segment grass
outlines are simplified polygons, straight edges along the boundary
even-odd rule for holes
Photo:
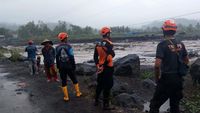
[[[4,53],[8,52],[8,50],[6,48],[0,47],[0,58],[4,57]]]
[[[154,76],[154,72],[150,71],[142,71],[141,74],[140,78],[143,79],[153,78]]]
[[[4,57],[3,53],[0,51],[0,58]]]
[[[200,113],[200,106],[199,108],[200,104],[200,93],[199,89],[196,89],[192,94],[191,92],[192,95],[190,97],[184,98],[181,104],[183,105],[185,109],[191,113]]]

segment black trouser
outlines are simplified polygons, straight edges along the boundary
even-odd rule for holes
[[[104,105],[107,104],[109,104],[110,97],[110,93],[111,89],[113,86],[113,74],[114,68],[112,67],[105,67],[102,73],[98,74],[97,83],[96,92],[95,101],[98,101],[100,95],[103,90],[103,99]]]
[[[168,98],[170,99],[170,112],[173,113],[180,113],[179,109],[179,105],[180,101],[183,97],[182,90],[183,89],[182,86],[183,80],[180,76],[173,74],[175,75],[169,75],[165,74],[167,75],[162,75],[161,79],[158,82],[156,88],[156,90],[150,104],[150,113],[159,113],[159,109],[162,104],[165,103]]]
[[[62,87],[66,86],[67,84],[67,74],[69,76],[73,83],[73,84],[77,84],[78,83],[77,79],[75,75],[75,71],[71,69],[67,69],[63,68],[61,69],[59,69],[60,75],[60,77],[62,81]]]

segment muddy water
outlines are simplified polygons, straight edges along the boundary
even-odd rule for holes
[[[125,56],[129,54],[135,54],[139,55],[141,64],[144,65],[153,65],[155,57],[156,49],[158,42],[150,41],[146,41],[148,42],[137,42],[119,43],[114,43],[114,47],[116,54],[115,60],[116,59]],[[94,48],[95,45],[91,43],[88,43],[84,44],[73,44],[75,55],[76,60],[78,63],[83,62],[89,60],[93,58],[93,54]],[[197,51],[200,56],[200,44],[199,46],[200,40],[187,40],[182,42],[185,44],[187,50],[190,51]]]
[[[116,54],[115,59],[125,56],[129,54],[135,54],[139,55],[140,59],[142,65],[153,65],[154,63],[156,48],[158,42],[152,41],[148,41],[144,42],[136,42],[118,43],[114,43],[114,47]],[[95,44],[91,43],[82,43],[76,44],[78,43],[74,43],[70,45],[72,45],[74,49],[74,51],[76,63],[80,63],[93,59],[93,56]],[[200,44],[200,40],[185,40],[187,41],[183,41],[188,51],[198,51],[199,55],[200,53],[200,47],[199,42]],[[20,49],[23,51],[25,47],[14,47]],[[38,46],[39,49],[39,53],[41,53],[41,46]],[[27,54],[23,52],[21,54],[24,56],[27,56]],[[6,47],[9,49],[13,48],[12,46],[8,46],[10,47]],[[7,52],[6,56],[10,56],[9,52],[8,54]],[[40,61],[43,61],[43,59],[41,56],[42,60]],[[54,47],[56,46],[55,44]]]
[[[20,87],[18,85],[19,81],[10,81],[6,79],[6,76],[10,74],[8,73],[0,73],[0,103],[1,101],[0,108],[0,113],[39,113],[39,109],[35,109],[31,103],[28,98],[28,93]],[[0,71],[2,70],[1,68]]]

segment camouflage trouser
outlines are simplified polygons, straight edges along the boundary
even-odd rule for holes
[[[29,63],[29,70],[31,71],[29,71],[31,75],[35,75],[36,69],[36,60],[34,59],[28,59]]]

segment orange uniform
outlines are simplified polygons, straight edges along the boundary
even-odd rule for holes
[[[113,50],[113,46],[112,42],[107,39],[103,39],[101,42],[96,45],[94,56],[95,64],[98,66],[104,66],[113,67],[113,58],[115,55],[114,51]]]
[[[103,40],[96,45],[94,53],[94,60],[97,67],[97,72],[98,76],[97,79],[97,83],[95,99],[95,106],[98,105],[99,97],[102,91],[103,91],[104,98],[103,99],[103,106],[105,110],[108,109],[106,110],[110,109],[109,105],[110,97],[110,93],[111,89],[113,86],[113,75],[114,69],[113,62],[113,58],[115,55],[114,51],[113,50],[113,45],[109,38],[103,38]]]

